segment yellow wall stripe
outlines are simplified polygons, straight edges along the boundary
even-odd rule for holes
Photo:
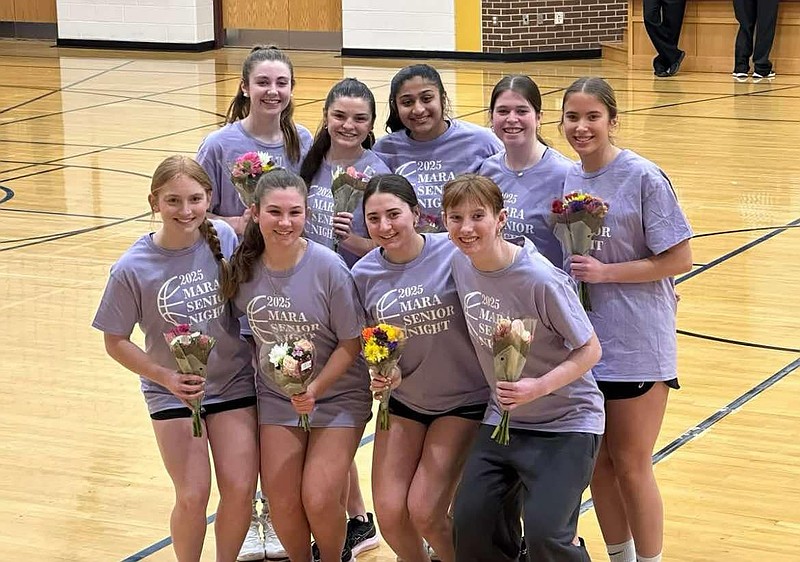
[[[454,0],[455,43],[456,51],[475,52],[481,52],[482,48],[481,33],[482,35],[481,16],[481,0]]]

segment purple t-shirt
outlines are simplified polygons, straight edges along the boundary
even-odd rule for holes
[[[305,234],[307,238],[332,249],[334,244],[334,238],[332,224],[334,203],[331,187],[333,179],[332,174],[336,166],[332,166],[327,160],[323,160],[309,187],[308,204],[310,215],[306,221]],[[353,166],[358,172],[366,173],[370,178],[374,175],[391,173],[389,169],[383,161],[371,150],[365,150],[360,158]],[[364,238],[369,238],[360,201],[355,210],[351,228],[353,233]],[[348,251],[340,246],[338,250],[350,268],[361,257]]]
[[[595,172],[583,173],[580,163],[574,165],[565,181],[565,193],[579,191],[600,197],[609,204],[609,210],[600,231],[594,236],[592,256],[604,263],[618,263],[644,259],[663,252],[692,237],[692,230],[680,207],[669,179],[655,164],[629,150],[623,150],[609,165]],[[612,283],[588,284],[592,308],[588,314],[603,348],[603,357],[593,370],[597,381],[662,381],[677,377],[676,301],[673,277],[656,281],[645,283]]]
[[[208,135],[201,144],[196,155],[197,162],[201,164],[211,178],[213,188],[210,212],[220,216],[241,216],[246,209],[230,179],[230,171],[237,158],[247,152],[260,151],[269,153],[276,165],[298,173],[302,161],[309,149],[313,139],[311,134],[304,126],[297,124],[296,127],[300,142],[300,159],[296,162],[291,162],[285,152],[285,144],[266,144],[247,133],[243,127],[241,121],[235,121]]]
[[[523,236],[531,240],[539,251],[557,267],[563,268],[563,255],[561,245],[553,233],[551,216],[551,205],[553,200],[562,198],[564,180],[573,162],[553,148],[547,148],[540,161],[531,167],[518,172],[508,168],[505,159],[505,150],[489,158],[481,166],[478,173],[491,179],[498,185],[503,193],[505,205],[508,211],[508,221],[503,233],[506,239],[516,239]]]
[[[549,372],[565,360],[572,350],[586,344],[592,336],[592,327],[577,297],[574,286],[569,277],[540,254],[526,238],[513,263],[503,270],[487,273],[477,270],[465,255],[458,253],[452,261],[453,276],[463,307],[471,339],[492,392],[492,398],[484,423],[495,426],[500,422],[501,411],[496,401],[492,335],[498,319],[534,319],[533,339],[521,377],[539,377]],[[603,399],[590,370],[568,385],[515,409],[510,415],[510,426],[515,428],[555,432],[584,432],[598,434],[604,433],[604,414]]]
[[[451,259],[458,251],[445,234],[425,235],[425,244],[419,256],[410,262],[403,264],[395,264],[385,259],[378,247],[362,258],[353,269],[353,276],[370,324],[387,323],[405,328],[408,340],[399,364],[403,379],[401,385],[391,394],[408,407],[425,414],[438,414],[463,406],[487,403],[489,391],[468,336],[466,325],[450,270]]]
[[[339,342],[359,337],[364,324],[364,316],[351,274],[339,256],[330,250],[312,241],[308,241],[308,247],[298,264],[291,269],[275,272],[268,271],[261,260],[256,263],[252,280],[241,285],[234,301],[235,307],[247,315],[254,337],[259,358],[259,376],[257,380],[259,403],[259,422],[263,424],[297,426],[298,416],[289,399],[266,375],[261,365],[268,365],[268,355],[273,345],[303,337],[310,338],[315,347],[315,375],[325,365]],[[369,389],[369,376],[364,361],[359,358],[322,396],[317,398],[315,408],[309,416],[312,427],[359,427],[366,423],[371,414],[371,397]]]
[[[405,130],[395,132],[378,139],[373,149],[392,171],[407,178],[414,188],[420,203],[427,213],[438,216],[441,211],[442,188],[445,183],[460,174],[476,172],[485,159],[499,152],[504,146],[489,129],[468,122],[452,119],[448,129],[437,138],[429,141],[419,141],[412,139]]]
[[[185,323],[217,339],[209,357],[204,404],[211,404],[255,395],[254,378],[250,348],[240,336],[239,323],[219,295],[218,264],[203,237],[189,248],[178,250],[167,250],[155,244],[150,233],[138,239],[112,267],[109,279],[92,325],[104,333],[128,337],[137,323],[145,336],[145,351],[154,362],[164,367],[177,370],[177,363],[163,336],[177,325]],[[150,414],[168,409],[186,407],[168,389],[144,377],[139,377]],[[213,221],[224,255],[230,256],[238,242],[232,228],[222,221]]]

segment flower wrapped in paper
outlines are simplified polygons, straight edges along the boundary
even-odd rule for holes
[[[305,392],[314,375],[314,361],[315,351],[312,342],[304,337],[285,343],[275,344],[269,351],[266,363],[262,360],[260,371],[270,378],[281,390],[286,396],[291,397]],[[310,430],[308,414],[301,414],[297,425],[306,431]]]
[[[369,165],[362,173],[358,171],[352,166],[345,168],[338,166],[332,173],[332,178],[331,191],[334,203],[333,210],[333,217],[343,212],[353,213],[360,204],[368,181],[375,172]],[[334,251],[338,251],[338,240],[334,239]]]
[[[195,330],[193,331],[188,324],[179,324],[172,330],[164,334],[165,339],[176,360],[178,371],[184,374],[194,374],[206,379],[207,375],[207,364],[210,353],[216,342],[214,338]],[[202,399],[198,399],[191,402],[193,437],[202,437],[202,430],[201,415],[203,411],[202,406]]]
[[[370,368],[370,375],[373,379],[378,376],[390,378],[393,370],[397,365],[407,340],[405,332],[402,328],[388,324],[383,323],[363,329],[361,336],[364,357]],[[382,430],[388,430],[390,421],[388,407],[391,390],[387,389],[381,393],[378,418],[378,427]]]
[[[535,320],[528,318],[511,320],[502,319],[497,322],[493,334],[493,340],[494,372],[496,380],[501,381],[515,382],[519,380],[527,359],[527,355],[531,344]],[[510,412],[504,409],[500,422],[496,427],[491,437],[499,444],[508,445],[510,440],[509,424],[510,418]]]
[[[255,202],[254,195],[256,186],[261,175],[276,167],[271,157],[267,152],[247,152],[237,158],[231,168],[231,181],[235,188],[243,204],[248,208]]]
[[[558,199],[553,201],[551,210],[554,224],[553,231],[566,253],[572,255],[588,255],[593,246],[593,236],[598,233],[603,224],[608,211],[608,204],[601,199],[586,193],[573,192],[566,195],[563,200]],[[585,310],[591,311],[591,305],[588,287],[584,282],[578,280],[578,291],[580,300]]]

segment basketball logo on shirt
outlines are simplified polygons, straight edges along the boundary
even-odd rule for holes
[[[259,295],[250,300],[246,307],[246,314],[249,324],[254,336],[258,338],[261,342],[268,345],[298,337],[305,336],[311,337],[321,326],[317,323],[310,323],[305,313],[301,311],[291,310],[292,302],[288,297],[276,297],[265,295]]]
[[[183,324],[198,327],[218,317],[222,312],[224,305],[219,295],[219,280],[207,281],[202,270],[198,269],[186,273],[171,277],[164,282],[157,293],[157,309],[164,321],[174,325]]]
[[[465,295],[463,299],[463,307],[468,329],[470,336],[482,346],[492,350],[493,346],[493,336],[496,325],[501,320],[508,320],[512,318],[507,314],[501,313],[502,303],[500,298],[485,294],[479,291],[473,291]]]
[[[398,303],[397,290],[393,289],[381,296],[375,307],[376,311],[376,318],[378,323],[391,323],[390,321],[401,316],[399,312],[394,314],[389,314],[389,311]]]

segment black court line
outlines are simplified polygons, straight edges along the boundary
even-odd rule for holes
[[[690,331],[678,329],[677,333],[686,336],[734,345],[770,350],[791,352],[800,354],[800,348],[794,348],[784,347],[732,339],[708,335]]]
[[[0,110],[0,114],[2,114],[34,102],[70,87],[83,83],[87,81],[116,70],[134,62],[135,61],[127,61],[109,69],[104,70],[93,75],[82,79],[42,95],[10,107]]]
[[[187,109],[201,113],[206,113],[225,118],[224,115],[202,109],[159,100],[154,100],[148,99],[152,96],[163,95],[182,91],[186,89],[209,85],[226,81],[231,79],[222,79],[219,80],[186,86],[162,92],[149,92],[139,96],[133,97],[120,94],[108,93],[87,92],[82,90],[78,93],[109,97],[114,97],[119,98],[114,100],[87,106],[37,115],[24,117],[4,122],[0,122],[0,126],[4,126],[66,114],[86,110],[122,103],[129,101],[143,101],[155,103],[159,103]],[[73,91],[68,86],[60,90],[56,90],[50,93],[62,92],[69,93]],[[25,103],[33,102],[47,96],[40,96]]]
[[[2,204],[9,200],[13,198],[15,194],[13,190],[4,186],[0,185],[0,191],[2,191],[2,198],[0,198],[0,204]]]
[[[707,431],[720,421],[765,391],[773,386],[800,367],[800,358],[793,361],[771,376],[741,395],[688,430],[653,455],[652,460],[654,465],[663,460],[682,447]],[[593,507],[593,502],[590,498],[581,505],[580,511],[581,515]]]
[[[800,224],[796,224],[790,223],[791,224],[766,227],[757,227],[720,231],[716,231],[694,235],[693,238],[694,239],[712,236],[742,233],[754,232],[768,230],[787,229],[800,228]]]
[[[35,209],[27,209],[1,208],[0,212],[6,212],[47,215],[62,216],[78,218],[88,218],[106,220],[120,220],[125,217],[112,217],[97,215],[80,214],[63,212],[41,210]]]
[[[0,248],[0,253],[41,244],[49,242],[56,241],[86,233],[104,229],[140,219],[149,215],[149,212],[112,222],[107,224],[90,227],[60,234],[56,234],[46,239],[39,239],[4,248]]]
[[[41,170],[39,171],[12,177],[7,177],[0,179],[0,181],[7,182],[13,181],[30,177],[54,171],[58,171],[63,169],[66,167],[61,165],[57,165],[47,170]],[[33,164],[29,166],[25,166],[6,171],[1,173],[6,173],[14,171],[18,171],[24,169],[40,166],[40,164]]]
[[[758,238],[723,255],[713,260],[707,264],[683,275],[675,281],[676,285],[686,281],[748,250],[755,246],[760,244],[790,229],[790,227],[800,225],[800,217],[785,226],[781,227]]]
[[[645,113],[644,116],[649,117],[657,117],[681,119],[702,119],[738,121],[773,123],[791,123],[795,124],[800,122],[798,119],[783,119],[769,118],[747,117],[735,117],[719,116],[697,115],[672,114],[650,113]],[[640,110],[644,112],[648,110]],[[653,110],[659,109],[658,107]]]

